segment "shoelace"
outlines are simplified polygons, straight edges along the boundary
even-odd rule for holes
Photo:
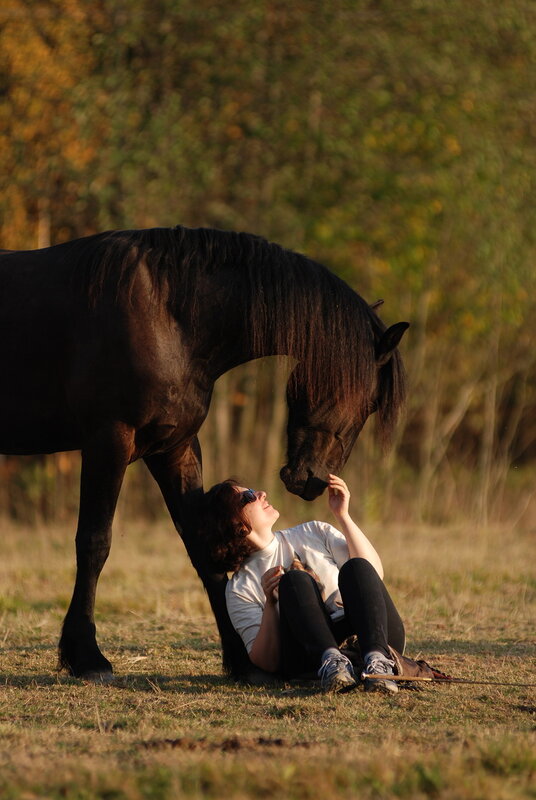
[[[369,660],[362,674],[365,676],[368,674],[385,674],[386,676],[393,675],[393,671],[394,663],[389,660],[376,657]]]
[[[343,656],[330,656],[321,666],[318,674],[322,681],[329,679],[333,674],[337,672],[340,666],[346,666],[351,676],[352,672],[351,662]]]

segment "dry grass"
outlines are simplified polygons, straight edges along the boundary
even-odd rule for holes
[[[98,625],[100,645],[113,662],[118,678],[112,687],[85,685],[54,672],[59,627],[68,602],[73,578],[73,534],[70,528],[28,530],[4,524],[0,568],[0,639],[2,650],[0,698],[0,796],[6,800],[44,798],[127,800],[213,797],[336,798],[511,798],[534,797],[536,690],[524,687],[444,686],[401,692],[394,699],[357,692],[341,697],[321,697],[311,685],[250,688],[228,682],[221,673],[218,641],[205,596],[170,525],[129,525],[117,523],[112,554],[101,579],[98,600]],[[535,684],[533,631],[534,605],[533,541],[530,532],[445,530],[372,531],[384,557],[388,584],[407,623],[410,655],[421,654],[451,674]]]

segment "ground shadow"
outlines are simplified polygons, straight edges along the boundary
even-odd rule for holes
[[[283,693],[287,697],[297,696],[302,697],[319,693],[318,681],[312,680],[283,681],[264,673],[253,674],[249,679],[237,681],[223,673],[190,674],[137,673],[116,673],[112,681],[101,685],[103,690],[109,688],[135,692],[178,692],[184,695],[200,695],[225,687],[260,689],[270,695],[279,696]],[[532,657],[534,651],[531,643],[505,639],[500,642],[480,641],[419,639],[410,642],[407,653],[410,657],[423,658],[441,669],[440,656],[466,655],[482,658],[490,656],[500,658],[508,655],[508,659]],[[0,673],[0,685],[22,689],[40,687],[63,686],[83,686],[84,681],[62,673],[52,671],[45,674],[20,674],[12,671]],[[50,647],[37,645],[7,648],[11,651],[29,652]]]
[[[115,675],[112,681],[102,684],[87,682],[62,673],[38,674],[22,674],[2,672],[0,676],[1,686],[23,689],[34,689],[38,687],[67,686],[96,686],[104,691],[108,689],[150,693],[159,692],[170,693],[177,692],[183,695],[202,695],[225,687],[241,689],[260,689],[278,696],[283,691],[286,696],[301,696],[316,694],[319,690],[318,681],[299,681],[285,682],[269,677],[263,682],[258,676],[254,681],[237,681],[223,674],[185,674],[173,675],[158,673],[134,673]]]
[[[29,674],[7,673],[0,673],[0,684],[4,687],[11,687],[23,689],[50,686],[62,685],[66,686],[71,685],[76,685],[81,682],[75,678],[53,672],[45,674]]]

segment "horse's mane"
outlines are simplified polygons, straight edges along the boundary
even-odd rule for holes
[[[112,280],[116,290],[131,285],[137,266],[143,262],[150,271],[156,291],[168,293],[184,321],[193,329],[201,322],[197,288],[200,276],[220,270],[226,270],[226,283],[232,293],[239,289],[249,321],[253,353],[262,355],[269,343],[273,352],[294,354],[300,361],[301,377],[310,396],[332,394],[335,399],[350,398],[354,404],[356,417],[369,409],[359,408],[371,396],[377,376],[374,347],[385,330],[385,325],[367,303],[343,281],[317,262],[252,234],[229,232],[205,228],[191,229],[179,226],[144,230],[114,231],[96,235],[72,244],[86,243],[83,268],[89,298],[95,302]],[[378,418],[380,439],[385,442],[389,439],[405,396],[405,376],[400,354],[396,350],[391,360],[380,370],[378,392]],[[95,245],[87,249],[89,239]]]

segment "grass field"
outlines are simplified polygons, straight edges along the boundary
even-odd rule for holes
[[[230,682],[221,673],[219,644],[207,601],[171,525],[117,522],[112,551],[99,585],[97,622],[100,646],[113,663],[117,677],[113,686],[85,685],[55,671],[57,634],[70,597],[74,570],[72,526],[27,530],[4,522],[0,554],[0,797],[4,800],[47,798],[122,800],[189,798],[450,798],[464,800],[536,797],[536,690],[521,684],[536,683],[534,629],[534,531],[437,529],[370,531],[385,561],[386,581],[408,627],[408,654],[421,656],[452,675],[514,682],[520,686],[433,686],[388,697],[355,692],[342,696],[321,696],[314,685],[282,685],[252,688]]]

